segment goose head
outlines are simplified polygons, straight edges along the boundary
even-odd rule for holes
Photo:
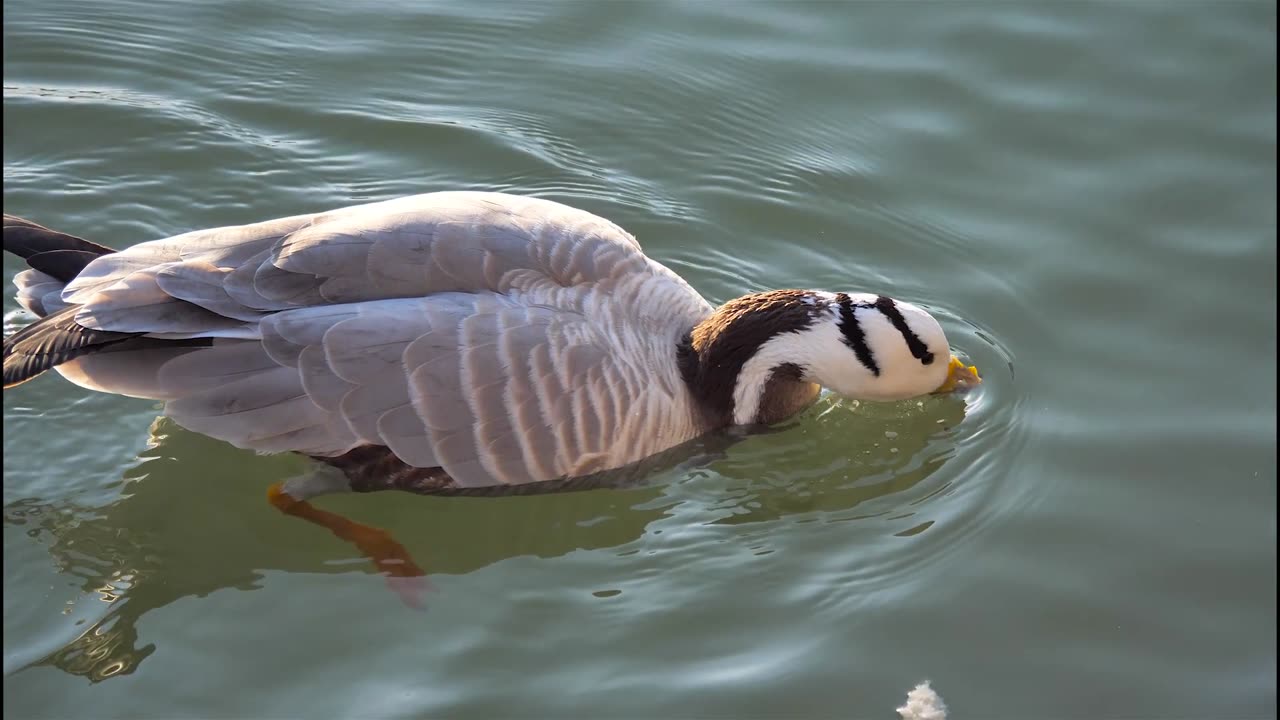
[[[798,290],[780,290],[748,295],[725,303],[691,331],[681,351],[682,372],[701,404],[733,425],[776,422],[812,403],[822,386],[845,398],[872,401],[896,401],[979,384],[977,368],[967,367],[952,354],[942,326],[923,308],[882,295]]]

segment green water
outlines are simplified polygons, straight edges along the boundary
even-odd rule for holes
[[[431,574],[427,612],[407,610],[350,546],[265,504],[265,487],[303,467],[297,458],[255,456],[155,420],[156,404],[82,391],[52,374],[4,394],[4,716],[18,718],[890,718],[912,684],[930,677],[958,719],[1276,717],[1276,11],[1270,2],[987,3],[791,2],[164,3],[13,0],[4,5],[4,210],[117,247],[180,232],[440,189],[505,190],[566,201],[614,219],[713,301],[773,286],[877,291],[929,305],[987,381],[964,401],[876,406],[824,401],[780,432],[747,440],[707,466],[673,471],[648,487],[528,498],[435,499],[390,493],[322,498],[317,505],[392,530]],[[5,290],[6,331],[28,322]],[[6,284],[20,264],[5,257]]]

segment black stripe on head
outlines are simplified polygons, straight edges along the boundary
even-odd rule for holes
[[[925,344],[914,331],[910,328],[901,312],[897,307],[893,299],[885,296],[878,296],[873,306],[886,316],[903,337],[912,355],[924,365],[930,365],[935,359],[934,354],[928,350]]]
[[[852,349],[860,362],[876,376],[880,376],[880,369],[877,364],[866,341],[865,335],[857,320],[852,299],[845,293],[838,293],[836,297],[840,310],[840,326],[843,336],[843,342]]]

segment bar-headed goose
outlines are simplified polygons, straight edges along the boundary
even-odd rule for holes
[[[6,214],[3,245],[31,265],[16,277],[19,303],[41,318],[4,342],[4,384],[7,389],[53,368],[79,386],[164,401],[166,414],[186,428],[261,452],[300,452],[343,470],[346,483],[300,482],[273,491],[281,506],[324,491],[396,489],[431,493],[582,477],[625,466],[725,426],[777,422],[814,403],[822,386],[850,399],[905,399],[977,381],[976,372],[953,357],[939,322],[915,305],[874,294],[783,290],[746,295],[715,309],[674,272],[646,256],[632,236],[604,218],[548,200],[481,192],[439,192],[247,225],[206,230],[143,243],[119,252]]]

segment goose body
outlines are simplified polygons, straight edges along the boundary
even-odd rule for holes
[[[916,306],[875,295],[788,290],[748,295],[715,308],[674,272],[645,255],[632,235],[601,217],[548,200],[483,192],[439,192],[247,225],[204,230],[135,245],[119,252],[6,215],[5,246],[33,266],[16,277],[19,303],[42,318],[4,342],[5,386],[16,385],[52,367],[82,387],[165,401],[165,413],[185,427],[259,452],[300,452],[341,468],[356,483],[361,473],[403,478],[400,487],[422,491],[521,484],[585,476],[629,465],[725,426],[776,422],[812,404],[822,384],[845,396],[889,400],[932,392],[949,383],[958,366],[936,321]]]

